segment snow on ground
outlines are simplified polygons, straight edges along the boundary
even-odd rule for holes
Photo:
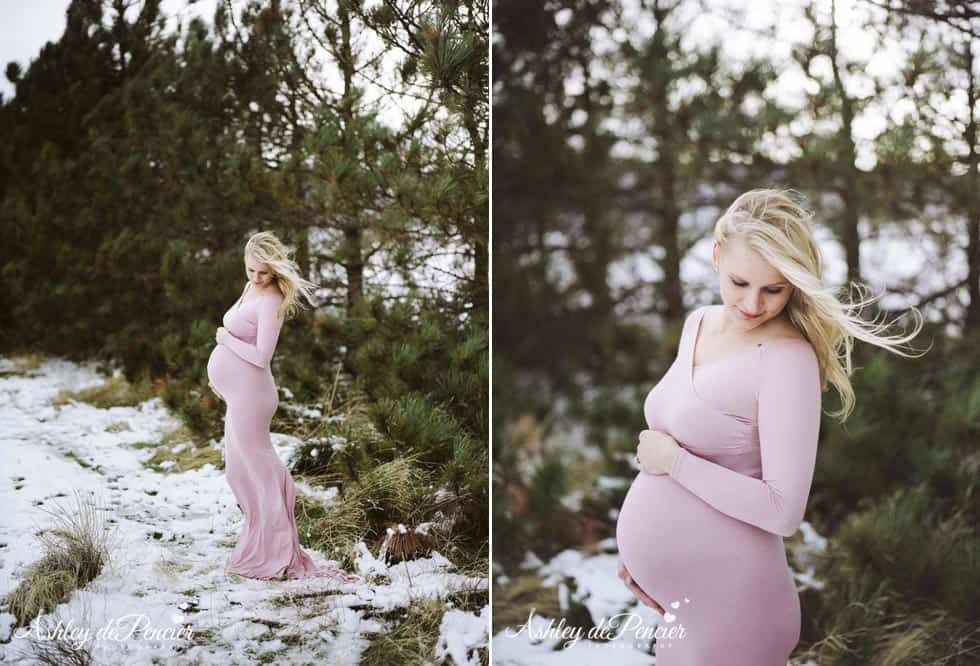
[[[96,664],[207,663],[260,663],[263,658],[280,663],[357,664],[372,635],[385,629],[378,615],[422,597],[437,598],[461,589],[487,589],[488,580],[451,573],[451,563],[440,554],[388,567],[361,544],[357,572],[370,582],[350,585],[326,578],[264,582],[226,573],[223,567],[239,535],[243,518],[221,471],[212,466],[177,474],[161,474],[142,465],[154,450],[130,446],[142,442],[157,442],[180,425],[157,397],[136,407],[99,408],[81,402],[55,407],[50,402],[62,389],[77,390],[104,382],[93,366],[49,359],[36,369],[0,378],[0,507],[0,596],[11,592],[40,552],[34,534],[51,520],[43,509],[73,505],[74,493],[92,497],[108,514],[112,532],[112,559],[101,574],[45,619],[63,620],[62,633],[91,649]],[[482,616],[448,611],[439,645],[444,654],[463,655],[486,642],[488,606]],[[0,662],[30,664],[22,655],[28,648],[24,628],[10,632],[11,615],[0,613]],[[278,454],[286,461],[299,440],[273,434]],[[300,481],[297,488],[325,501],[332,501],[336,489],[315,489]],[[0,370],[14,370],[10,359],[0,359]],[[319,564],[328,562],[319,552],[306,549]],[[134,636],[133,625],[146,632]]]
[[[485,606],[479,615],[458,610],[449,610],[444,614],[440,627],[440,635],[436,643],[435,655],[438,660],[442,660],[446,656],[451,657],[452,662],[460,666],[480,666],[480,658],[474,647],[483,644],[483,640],[490,622],[490,606]]]
[[[638,602],[617,576],[618,560],[615,539],[609,538],[596,544],[597,553],[567,548],[545,563],[532,553],[527,553],[520,569],[541,575],[543,587],[557,587],[560,608],[564,614],[574,602],[586,608],[597,630],[576,626],[563,617],[551,618],[532,611],[523,626],[502,628],[492,638],[492,657],[495,666],[588,666],[600,659],[627,666],[650,666],[656,664],[651,638],[670,643],[669,630],[676,615],[665,616]],[[817,534],[808,522],[801,524],[802,541],[790,545],[794,562],[806,567],[805,572],[794,572],[798,590],[823,585],[813,577],[812,557],[826,548],[826,539]],[[505,587],[510,579],[501,574],[496,580]],[[795,664],[792,660],[788,666],[816,666],[812,664]]]
[[[598,659],[627,666],[655,664],[650,641],[663,619],[655,610],[636,602],[635,598],[617,576],[618,558],[614,551],[614,539],[607,539],[598,544],[601,552],[592,555],[573,548],[563,551],[544,564],[529,552],[521,568],[534,571],[543,577],[543,586],[558,587],[560,608],[567,612],[571,600],[588,608],[593,623],[601,629],[603,635],[593,634],[591,640],[587,629],[573,625],[563,618],[552,618],[531,612],[524,627],[508,627],[496,633],[492,641],[492,653],[494,666],[562,665],[592,664]]]

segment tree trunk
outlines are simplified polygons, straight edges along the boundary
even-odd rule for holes
[[[964,137],[968,147],[968,168],[966,185],[962,190],[966,198],[965,205],[968,233],[967,256],[967,282],[969,298],[964,324],[964,330],[976,330],[980,325],[980,196],[977,191],[980,184],[978,177],[978,163],[979,159],[977,141],[977,120],[975,111],[978,94],[977,83],[974,71],[974,59],[972,43],[967,41],[964,66],[968,76],[967,90],[969,117]]]
[[[658,156],[655,166],[656,191],[658,195],[661,224],[660,237],[664,243],[665,256],[661,264],[664,275],[662,286],[664,305],[659,311],[670,321],[684,318],[683,293],[680,274],[679,211],[676,192],[676,154],[673,138],[673,115],[669,107],[669,91],[670,76],[660,76],[655,79],[651,103],[653,107],[653,133],[657,142]],[[652,55],[661,62],[667,62],[669,55],[661,40],[657,41]],[[658,30],[662,30],[662,24],[666,14],[658,15]]]
[[[853,139],[854,110],[852,101],[848,96],[843,83],[838,63],[837,30],[835,15],[835,7],[836,3],[832,0],[831,7],[831,33],[830,56],[835,84],[841,103],[842,124],[840,129],[841,153],[838,163],[841,169],[842,185],[840,190],[844,204],[844,212],[842,220],[841,239],[844,246],[847,268],[847,281],[852,282],[861,282],[860,253],[860,239],[858,227],[860,216],[860,200],[857,180],[859,175],[856,165],[856,149]]]
[[[488,246],[489,224],[485,225],[480,224],[476,230],[472,243],[472,250],[474,254],[474,276],[473,295],[475,307],[486,312],[489,305],[489,250]],[[474,100],[467,99],[464,108],[464,123],[474,151],[474,170],[476,174],[486,173],[486,147],[484,139],[481,135],[473,110]]]
[[[339,2],[338,7],[338,19],[341,25],[341,35],[339,47],[338,60],[343,75],[344,89],[339,111],[343,126],[345,153],[352,162],[358,162],[353,109],[355,67],[351,39],[351,16],[346,2]],[[347,277],[347,315],[353,317],[353,308],[363,297],[363,276],[364,270],[363,237],[364,229],[362,221],[358,219],[350,219],[344,227],[345,245],[344,249],[345,259],[344,264]]]
[[[350,258],[344,262],[347,280],[347,297],[346,308],[348,317],[353,317],[353,309],[357,302],[363,298],[363,285],[364,263],[362,257],[362,230],[357,225],[344,228],[345,250]]]

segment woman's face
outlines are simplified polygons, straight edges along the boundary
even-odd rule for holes
[[[792,287],[789,282],[756,252],[741,238],[736,237],[729,240],[723,249],[715,242],[713,256],[713,262],[719,274],[721,295],[726,319],[740,330],[747,331],[758,327],[781,314],[792,293]]]
[[[271,283],[273,277],[273,273],[266,264],[257,262],[252,256],[246,256],[245,261],[247,275],[251,283],[257,287],[264,287]]]

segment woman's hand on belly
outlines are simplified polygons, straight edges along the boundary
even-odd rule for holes
[[[637,459],[642,470],[650,474],[668,474],[672,467],[674,459],[680,448],[676,440],[665,432],[652,430],[642,430],[639,435],[639,442],[637,448]]]
[[[653,608],[663,615],[666,611],[663,607],[643,591],[635,582],[632,578],[621,559],[620,558],[617,574],[631,592],[643,603],[648,606]]]

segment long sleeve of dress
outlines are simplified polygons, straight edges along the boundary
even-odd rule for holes
[[[788,537],[795,533],[803,518],[814,472],[821,413],[821,391],[817,359],[811,346],[802,341],[793,344],[782,343],[763,348],[762,372],[758,392],[758,423],[762,473],[761,480],[742,474],[695,455],[683,448],[676,454],[669,475],[681,485],[722,513],[770,532]]]
[[[257,309],[257,321],[256,344],[252,345],[234,336],[226,331],[219,342],[228,347],[242,359],[260,368],[265,368],[269,366],[276,347],[283,323],[283,318],[277,315],[277,309],[282,300],[281,296],[273,294],[262,296]]]

